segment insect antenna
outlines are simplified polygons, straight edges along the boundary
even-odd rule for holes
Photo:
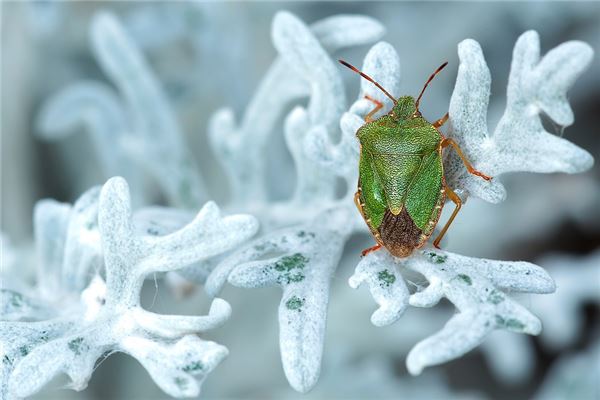
[[[343,60],[340,59],[339,62],[343,65],[362,76],[364,78],[375,85],[378,88],[388,97],[396,104],[397,100],[388,92],[377,82],[372,78],[361,71],[352,65]]]
[[[418,111],[419,109],[419,104],[422,97],[429,83],[433,80],[436,75],[440,72],[447,66],[448,62],[446,61],[435,70],[433,74],[429,77],[417,99],[415,105],[416,110]]]

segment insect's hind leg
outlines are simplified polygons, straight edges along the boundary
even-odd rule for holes
[[[382,107],[383,109],[383,103],[367,95],[363,96],[368,100],[375,104],[375,106],[364,118],[367,123],[372,122],[373,120],[373,115],[378,112]]]
[[[462,202],[460,198],[454,191],[447,187],[445,187],[445,191],[446,195],[451,201],[455,203],[456,206],[452,214],[440,233],[434,241],[433,244],[436,248],[439,248],[439,244],[445,234],[458,213],[462,206]]]
[[[361,256],[363,257],[372,252],[380,249],[383,246],[380,244],[376,244],[376,245],[366,249],[362,251]]]
[[[466,157],[458,145],[452,138],[446,138],[441,141],[440,146],[442,149],[448,146],[452,146],[459,156],[463,162],[468,172],[472,174],[480,177],[488,181],[493,178],[475,169]]]

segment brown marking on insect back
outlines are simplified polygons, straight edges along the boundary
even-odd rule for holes
[[[386,210],[381,224],[379,230],[383,244],[394,257],[408,257],[416,247],[420,244],[421,240],[422,230],[418,228],[404,206],[398,215],[392,214],[390,210]]]

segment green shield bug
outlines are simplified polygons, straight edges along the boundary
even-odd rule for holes
[[[439,243],[460,209],[462,203],[460,198],[446,183],[444,175],[442,153],[446,147],[452,146],[470,173],[487,180],[492,178],[473,168],[454,140],[445,137],[438,129],[448,120],[448,114],[431,124],[419,112],[419,103],[429,83],[448,63],[443,64],[430,76],[416,100],[411,96],[402,96],[396,99],[372,78],[343,60],[338,61],[372,83],[393,101],[394,105],[387,114],[374,120],[373,115],[383,107],[382,103],[368,96],[364,96],[374,104],[374,108],[365,116],[365,124],[356,133],[360,143],[359,180],[354,201],[376,241],[376,245],[362,252],[363,256],[384,246],[395,257],[407,257],[416,249],[424,245],[433,232],[441,213],[446,197],[455,204],[455,209],[433,244],[439,248]]]

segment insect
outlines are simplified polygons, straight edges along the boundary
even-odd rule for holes
[[[395,257],[407,257],[416,249],[423,246],[434,231],[447,196],[455,205],[454,211],[433,244],[437,247],[462,206],[461,198],[446,184],[441,153],[450,145],[455,150],[469,172],[488,181],[492,178],[477,170],[471,165],[455,141],[444,136],[438,129],[448,120],[448,113],[433,123],[426,120],[419,111],[419,103],[429,83],[448,63],[443,63],[428,79],[416,100],[411,96],[402,96],[396,99],[372,78],[345,61],[338,61],[372,83],[394,102],[393,108],[386,114],[374,120],[373,115],[382,108],[384,104],[368,96],[364,97],[374,103],[374,107],[365,117],[365,123],[356,133],[360,143],[360,153],[358,189],[355,195],[355,203],[376,241],[376,245],[363,251],[363,256],[384,246]]]

